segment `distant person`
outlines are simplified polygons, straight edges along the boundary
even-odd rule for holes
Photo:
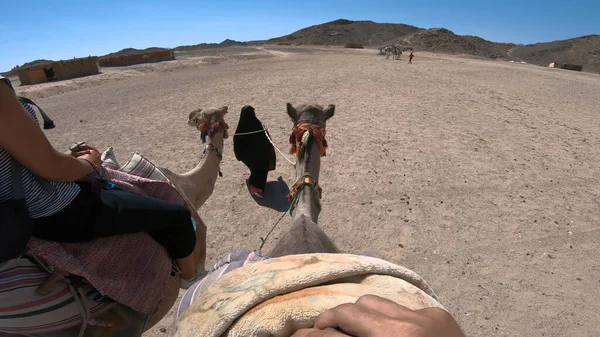
[[[411,52],[409,56],[409,64],[412,64],[412,59],[414,58],[414,54]]]
[[[263,198],[267,179],[268,172],[274,170],[276,166],[276,158],[274,148],[267,137],[267,132],[262,124],[255,115],[255,109],[251,106],[247,105],[242,108],[238,125],[234,137],[234,152],[237,160],[243,162],[250,170],[249,184],[251,195],[257,198]]]

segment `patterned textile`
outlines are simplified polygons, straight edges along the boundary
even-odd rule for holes
[[[227,273],[196,297],[189,309],[179,318],[176,336],[181,337],[201,336],[205,337],[234,336],[254,337],[261,336],[289,336],[299,329],[312,326],[316,317],[323,312],[340,304],[356,301],[361,296],[367,294],[377,295],[396,302],[414,310],[429,307],[443,307],[435,298],[434,292],[420,276],[410,270],[376,258],[346,254],[306,254],[273,258],[250,264]]]
[[[19,334],[44,333],[60,330],[79,325],[83,322],[80,309],[74,299],[73,293],[66,282],[58,282],[53,292],[45,296],[37,294],[34,290],[47,280],[48,275],[42,268],[25,258],[11,260],[0,268],[0,332]],[[96,317],[113,308],[117,303],[102,296],[89,285],[83,285],[82,290],[85,295],[84,299],[91,315]],[[101,324],[100,320],[93,320],[90,325]]]
[[[164,248],[145,233],[136,233],[98,239],[83,243],[59,243],[33,238],[29,242],[28,247],[33,253],[50,265],[63,271],[83,277],[101,293],[140,312],[151,314],[156,311],[162,298],[166,282],[171,272],[171,260]],[[158,181],[105,168],[100,169],[103,176],[117,186],[130,191],[178,203],[185,204],[184,200],[167,181]],[[144,158],[136,156],[139,163],[130,172],[150,176],[157,170],[148,168],[154,166]]]
[[[113,170],[118,170],[125,173],[135,176],[157,181],[168,182],[168,180],[164,174],[153,164],[139,153],[134,152],[129,160],[123,165],[121,167],[113,168]],[[102,165],[106,167],[106,161],[104,161]]]
[[[204,292],[211,285],[224,275],[236,269],[246,265],[264,260],[269,258],[261,255],[253,251],[247,250],[237,250],[220,259],[210,268],[208,275],[204,277],[201,281],[197,282],[190,287],[183,296],[176,313],[176,320],[183,314],[200,294]]]

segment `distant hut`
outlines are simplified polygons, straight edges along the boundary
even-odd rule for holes
[[[70,60],[52,62],[44,64],[31,66],[17,70],[17,74],[22,85],[27,85],[41,83],[53,80],[64,80],[98,74],[99,72],[98,57],[87,57],[85,58],[77,58]]]
[[[105,57],[100,58],[99,63],[100,67],[107,67],[126,66],[143,63],[150,63],[174,60],[175,58],[173,50],[160,50],[162,51],[142,52],[128,55]]]
[[[583,67],[584,66],[579,65],[571,64],[560,63],[554,62],[552,63],[550,63],[549,66],[551,68],[557,68],[569,70],[578,71],[582,71]]]

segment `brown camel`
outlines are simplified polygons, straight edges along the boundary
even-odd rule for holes
[[[267,255],[274,257],[288,255],[312,253],[335,253],[339,252],[331,240],[317,224],[320,208],[318,181],[322,151],[327,144],[323,144],[326,121],[334,115],[335,105],[330,105],[325,109],[318,105],[300,105],[297,110],[288,102],[287,111],[295,126],[292,136],[296,137],[309,133],[307,144],[303,144],[297,149],[296,174],[296,180],[301,184],[295,184],[292,193],[296,193],[292,213],[292,225],[290,229]],[[317,138],[321,131],[323,138]]]

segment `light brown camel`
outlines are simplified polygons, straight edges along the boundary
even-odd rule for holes
[[[298,145],[297,149],[296,176],[297,183],[293,186],[291,194],[293,198],[292,225],[289,231],[282,237],[268,254],[269,256],[276,257],[287,255],[313,253],[335,253],[339,252],[331,240],[317,224],[320,208],[320,189],[318,185],[321,157],[326,146],[325,135],[326,121],[334,115],[335,105],[330,105],[325,109],[318,105],[301,105],[296,109],[288,102],[287,112],[294,124],[292,135],[295,144],[304,137],[307,142]]]
[[[196,211],[207,201],[212,193],[217,179],[220,173],[220,163],[222,158],[224,139],[228,138],[228,126],[223,118],[228,113],[228,107],[224,106],[220,108],[206,110],[198,109],[191,112],[188,117],[188,125],[195,127],[201,132],[201,137],[206,144],[203,150],[205,154],[204,159],[192,170],[183,174],[177,174],[166,168],[158,168],[170,180],[173,185],[185,199],[196,223],[196,229],[197,247],[194,252],[194,258],[198,267],[204,270],[206,255],[206,226]],[[163,318],[174,304],[179,294],[179,278],[170,278],[161,306],[158,312],[150,316],[146,325],[146,329],[150,328]]]
[[[198,164],[195,168],[185,173],[181,174],[176,173],[166,168],[159,168],[164,174],[179,190],[191,202],[195,209],[199,209],[208,199],[213,192],[216,181],[220,173],[220,164],[222,159],[224,139],[228,138],[227,125],[224,120],[224,116],[228,111],[228,107],[224,106],[217,109],[211,109],[204,111],[200,109],[190,112],[188,120],[188,125],[195,127],[199,130],[205,139],[206,145],[203,151],[206,154],[203,161]]]
[[[197,210],[203,205],[213,192],[217,178],[220,174],[220,164],[222,157],[224,139],[228,138],[228,126],[223,118],[228,113],[228,106],[204,111],[200,109],[192,111],[188,117],[188,125],[195,127],[201,132],[201,137],[206,143],[204,151],[206,155],[203,161],[190,171],[183,174],[177,174],[165,168],[158,168],[171,182],[184,198],[188,204],[188,208],[192,208],[197,212],[191,211],[196,224],[196,236],[197,246],[194,252],[194,258],[198,268],[205,269],[206,251],[206,239],[207,227],[199,216]],[[146,330],[152,327],[166,315],[177,299],[179,292],[179,278],[172,278],[167,285],[161,307],[158,312],[149,317],[146,326]]]
[[[224,106],[217,109],[209,109],[205,111],[198,109],[191,112],[188,118],[188,125],[195,127],[201,132],[201,137],[206,145],[203,147],[204,158],[194,169],[182,174],[175,173],[167,168],[161,167],[157,167],[197,210],[205,203],[213,192],[217,179],[220,174],[220,163],[222,159],[224,139],[228,138],[228,126],[224,120],[224,116],[228,111],[228,107]],[[120,169],[121,165],[117,162],[111,146],[102,155],[103,162],[109,164],[107,167],[115,169]]]

